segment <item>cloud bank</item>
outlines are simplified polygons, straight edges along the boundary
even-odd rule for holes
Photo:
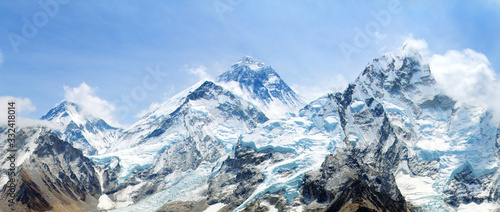
[[[73,87],[73,88],[66,86],[64,87],[65,93],[64,99],[71,102],[76,103],[81,109],[84,114],[90,115],[97,118],[101,118],[107,122],[111,125],[116,126],[121,126],[116,120],[113,114],[115,110],[115,106],[111,104],[111,103],[96,96],[95,93],[97,89],[91,87],[84,82],[78,87]]]
[[[488,58],[483,54],[470,49],[466,49],[461,51],[453,50],[448,51],[443,55],[433,55],[429,61],[431,72],[437,82],[444,90],[447,95],[457,100],[473,105],[485,107],[492,111],[494,116],[495,120],[500,121],[500,84],[496,78],[496,74],[490,65]]]

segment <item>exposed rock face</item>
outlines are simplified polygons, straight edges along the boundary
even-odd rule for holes
[[[64,102],[42,118],[65,126],[65,131],[54,133],[43,128],[29,128],[21,130],[17,135],[18,160],[16,164],[16,209],[32,211],[81,211],[101,209],[160,211],[202,211],[206,210],[236,211],[453,211],[477,205],[490,206],[493,211],[500,200],[500,129],[486,109],[455,100],[445,95],[432,77],[430,68],[416,51],[404,46],[373,60],[368,64],[362,74],[342,92],[325,95],[298,110],[303,104],[298,96],[284,82],[272,68],[249,57],[244,58],[219,77],[218,82],[200,82],[148,112],[135,124],[124,131],[105,153],[106,142],[90,142],[88,135],[95,135],[102,140],[102,132],[118,130],[101,121],[84,122],[76,104]],[[8,182],[8,152],[4,146],[0,154],[1,162],[0,183]],[[7,139],[5,128],[0,128],[0,141]],[[57,135],[70,140],[70,144],[60,140]],[[83,154],[96,154],[91,157],[95,164]],[[8,209],[5,200],[0,209]],[[5,189],[2,198],[7,199]]]
[[[456,170],[450,181],[444,190],[445,200],[447,204],[457,207],[461,204],[467,204],[472,203],[480,204],[486,200],[491,200],[491,196],[487,194],[481,194],[483,190],[488,190],[488,187],[491,182],[491,180],[493,173],[488,173],[478,176],[473,173],[473,168],[469,163],[465,163],[461,168],[463,169]]]
[[[118,183],[118,179],[121,168],[118,157],[117,159],[116,157],[115,159],[101,168],[102,170],[102,193],[107,194],[111,194],[123,188],[123,185],[121,188]]]
[[[418,52],[404,47],[373,60],[359,77],[342,93],[336,94],[342,125],[346,135],[346,150],[355,152],[358,160],[382,173],[387,172],[394,175],[397,185],[410,202],[415,201],[426,209],[447,211],[459,206],[473,202],[478,204],[494,199],[489,191],[495,186],[495,176],[490,168],[498,166],[495,157],[495,144],[498,137],[498,129],[491,121],[491,114],[482,108],[465,104],[454,100],[442,93],[432,76],[431,71]],[[426,187],[425,192],[419,187]]]
[[[154,164],[164,161],[161,168],[167,170],[180,170],[195,169],[203,161],[213,162],[220,158],[226,151],[223,143],[222,143],[211,135],[204,132],[207,125],[221,121],[236,120],[245,124],[247,129],[253,129],[259,124],[268,120],[266,116],[256,108],[245,106],[235,95],[212,82],[207,81],[194,91],[188,95],[184,104],[172,113],[161,124],[161,126],[145,138],[161,136],[168,128],[175,127],[179,125],[185,125],[186,130],[189,131],[189,136],[182,142],[174,143],[164,150],[160,152],[160,157],[156,160],[162,160]],[[206,114],[193,112],[192,110],[194,106],[190,103],[196,101],[206,101],[208,108],[212,100],[218,104],[213,106],[212,116],[207,116]],[[228,101],[224,101],[225,98],[231,99]]]
[[[468,203],[485,204],[494,204],[498,199],[500,176],[497,171],[499,130],[491,120],[491,114],[483,108],[469,105],[454,100],[442,93],[432,76],[429,68],[417,51],[404,47],[373,60],[359,77],[342,92],[323,97],[309,104],[295,117],[280,121],[271,120],[240,139],[247,146],[254,146],[254,151],[280,152],[287,149],[290,153],[282,159],[288,161],[278,166],[273,166],[269,159],[256,166],[264,176],[264,182],[236,210],[249,209],[261,210],[265,195],[283,189],[282,198],[287,198],[287,208],[295,211],[294,205],[299,198],[309,210],[354,211],[403,211],[409,209],[412,202],[420,210],[434,210],[451,211]],[[314,171],[305,175],[302,191],[296,198],[292,191],[294,179],[282,177],[280,173],[289,171],[292,175],[306,169],[297,165],[295,158],[306,155],[315,156],[301,148],[312,149],[316,147],[328,148],[333,155],[328,156],[319,171]],[[329,145],[319,145],[323,140],[333,139]],[[320,148],[314,151],[321,154]]]
[[[26,155],[25,161],[18,167],[14,178],[16,183],[15,202],[14,208],[18,211],[28,210],[29,211],[86,211],[96,208],[101,191],[98,176],[91,161],[83,155],[81,151],[74,148],[68,143],[59,139],[55,133],[42,128],[35,128],[33,129],[24,129],[19,132],[18,141],[23,150],[25,150],[30,147],[35,149],[27,150],[29,157],[24,153],[19,154],[21,160]],[[4,200],[1,206],[2,210],[8,210],[9,207]],[[7,201],[7,194],[4,189],[2,195],[3,199]]]
[[[323,204],[326,211],[407,211],[405,200],[398,189],[393,175],[388,172],[379,172],[367,165],[359,162],[355,153],[338,153],[327,157],[320,170],[306,174],[302,188],[305,201],[309,203],[313,201]]]
[[[208,204],[221,203],[229,204],[226,207],[227,210],[233,209],[240,205],[245,200],[249,197],[259,184],[263,182],[264,178],[263,173],[256,167],[273,156],[271,153],[259,153],[249,147],[242,147],[240,143],[235,149],[234,157],[230,157],[224,161],[221,167],[209,181],[208,198]]]
[[[131,142],[126,145],[130,148],[136,148],[136,152],[140,155],[144,150],[152,152],[148,157],[154,158],[153,163],[138,167],[123,182],[119,182],[119,177],[110,183],[115,183],[119,186],[114,189],[109,189],[107,193],[114,201],[137,201],[156,192],[167,188],[170,184],[163,179],[177,170],[180,174],[195,170],[203,163],[214,163],[222,157],[226,156],[236,142],[239,135],[248,131],[269,120],[259,109],[234,95],[233,93],[210,81],[206,81],[183,97],[180,105],[169,114],[154,120],[155,124],[146,131],[137,131],[143,135],[137,136],[140,140],[124,140],[119,142]],[[117,199],[128,186],[135,186],[140,187],[126,197],[131,199],[124,200]],[[123,165],[123,161],[119,161],[119,166]],[[118,175],[123,174],[120,169]],[[131,155],[132,160],[135,155]]]

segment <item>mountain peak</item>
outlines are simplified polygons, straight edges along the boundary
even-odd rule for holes
[[[69,115],[68,112],[72,111],[76,111],[76,112],[80,111],[80,108],[75,103],[67,101],[62,101],[64,102],[59,103],[56,107],[52,108],[47,114],[41,117],[41,120],[46,120],[51,121],[59,117],[65,117]]]
[[[411,58],[421,63],[424,63],[423,56],[426,52],[428,48],[428,47],[427,43],[423,40],[408,39],[399,47],[395,50],[391,52],[385,54],[385,55],[390,56],[394,58],[400,58],[402,59],[407,58]]]
[[[219,76],[217,82],[227,82],[234,81],[246,84],[250,82],[253,83],[257,82],[264,83],[271,79],[281,81],[281,79],[277,73],[269,66],[265,66],[263,62],[255,59],[249,56],[245,56],[235,64],[231,66],[229,70]]]
[[[388,92],[394,94],[403,91],[408,91],[413,90],[422,85],[426,86],[435,83],[434,78],[432,77],[428,63],[424,60],[422,55],[427,47],[426,41],[414,40],[407,40],[402,46],[375,59],[367,65],[364,71],[358,77],[354,83],[363,84],[376,90],[381,90],[378,88],[382,88]]]
[[[253,57],[246,55],[235,64],[231,67],[237,68],[235,67],[245,66],[253,70],[257,70],[261,68],[265,67],[265,64],[261,61],[253,58]]]
[[[264,63],[249,56],[245,56],[227,71],[219,76],[217,82],[225,88],[246,100],[251,102],[255,105],[261,107],[268,117],[281,117],[288,112],[291,112],[304,105],[300,97],[285,83],[274,69],[270,66],[265,65]]]
[[[75,104],[77,103],[70,102],[65,100],[63,101],[59,104],[59,106],[64,107],[72,106],[73,107],[79,107]]]
[[[411,74],[419,70],[423,69],[425,75],[430,75],[430,71],[428,65],[423,56],[427,50],[427,44],[424,40],[419,40],[409,39],[403,43],[400,47],[391,52],[386,53],[379,57],[374,59],[367,66],[365,70],[361,75],[366,75],[369,70],[378,72],[382,72],[386,75],[391,73],[395,73],[399,76],[399,72],[407,72],[407,74]]]
[[[121,129],[110,126],[104,120],[83,112],[79,106],[75,103],[67,101],[63,101],[53,108],[45,115],[41,117],[41,120],[46,120],[60,126],[64,126],[64,131],[58,131],[56,132],[60,138],[69,142],[76,148],[84,152],[85,155],[93,155],[97,153],[102,152],[108,148],[110,143],[114,140],[116,136]]]

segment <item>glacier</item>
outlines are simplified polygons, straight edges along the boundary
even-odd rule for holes
[[[354,81],[342,92],[329,93],[309,103],[291,89],[271,66],[249,56],[244,57],[213,81],[200,81],[150,110],[134,124],[124,129],[110,126],[102,119],[85,114],[75,103],[63,101],[41,118],[61,127],[52,131],[41,126],[22,129],[20,149],[16,163],[29,177],[23,179],[27,182],[40,172],[48,182],[46,186],[37,179],[35,184],[43,189],[58,182],[56,176],[65,176],[68,181],[62,187],[87,188],[76,190],[86,200],[73,200],[80,210],[91,208],[112,211],[162,211],[166,208],[196,208],[201,211],[323,211],[360,210],[389,211],[443,211],[500,210],[500,173],[499,168],[500,125],[493,118],[491,111],[448,97],[434,78],[427,61],[414,46],[406,43],[395,50],[372,60]],[[4,150],[0,182],[4,186],[8,181],[6,155]],[[49,163],[59,164],[53,173],[43,168]],[[6,130],[0,127],[0,140],[7,140]],[[68,201],[74,193],[64,191],[63,200]],[[55,205],[60,201],[51,194],[50,203]],[[49,208],[46,204],[36,207]]]

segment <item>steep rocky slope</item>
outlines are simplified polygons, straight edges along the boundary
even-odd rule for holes
[[[16,147],[18,151],[16,154],[16,170],[13,178],[14,184],[8,182],[1,185],[5,188],[10,188],[14,185],[15,194],[14,205],[11,207],[8,201],[9,200],[7,189],[2,189],[2,203],[0,207],[3,212],[13,208],[17,211],[79,211],[92,210],[96,208],[101,192],[98,175],[95,169],[93,162],[84,156],[80,150],[74,148],[68,143],[59,139],[55,133],[42,127],[36,127],[23,129],[17,132],[17,138]],[[7,159],[10,155],[7,151],[3,151],[2,157],[2,167],[5,168],[11,164]],[[7,176],[3,172],[2,177],[2,183]]]

